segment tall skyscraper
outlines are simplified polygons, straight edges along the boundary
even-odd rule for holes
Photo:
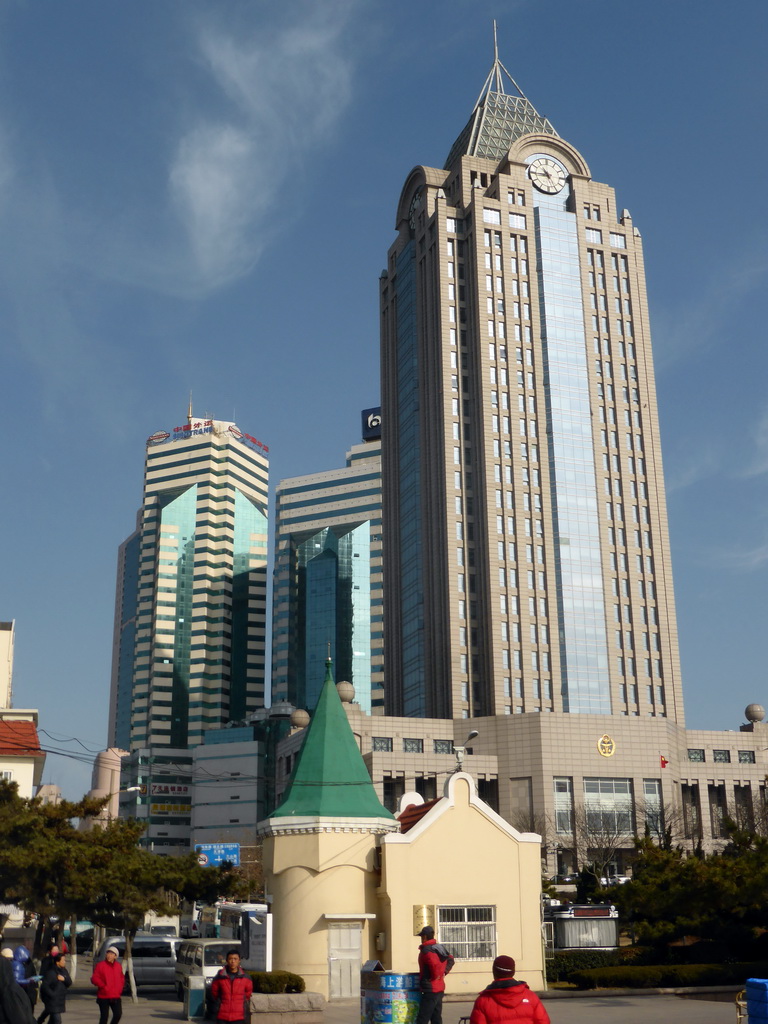
[[[147,440],[143,505],[138,515],[137,530],[120,546],[114,640],[109,744],[131,750],[162,747],[184,750],[201,743],[206,729],[244,717],[264,704],[266,624],[268,467],[265,446],[230,422],[194,418],[190,410],[186,422],[170,431],[158,431]]]
[[[457,138],[442,169],[418,166],[407,177],[398,203],[395,240],[380,282],[385,566],[386,708],[394,715],[458,718],[540,711],[665,717],[684,724],[667,521],[642,248],[639,232],[609,186],[593,180],[586,161],[525,98],[497,57],[468,122]]]
[[[353,682],[356,701],[367,711],[381,706],[383,675],[383,600],[382,596],[380,410],[365,410],[363,421],[365,442],[347,451],[345,468],[284,480],[276,488],[276,548],[273,603],[272,701],[288,701],[300,708],[314,709],[325,679],[325,664],[330,652],[339,679]]]

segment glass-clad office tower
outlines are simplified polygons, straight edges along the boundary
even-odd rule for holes
[[[666,717],[684,723],[667,521],[641,239],[628,211],[617,207],[614,189],[593,179],[586,161],[527,100],[497,58],[470,118],[441,169],[417,165],[407,177],[395,215],[397,235],[380,281],[386,613],[386,709],[396,715],[458,718],[536,711]]]
[[[240,719],[264,704],[266,624],[268,470],[265,446],[230,422],[194,418],[190,411],[186,422],[170,431],[158,431],[147,440],[143,504],[137,518],[137,529],[119,549],[110,718],[110,745],[132,750],[148,747],[189,748],[201,743],[205,729]]]
[[[298,707],[314,709],[324,681],[326,661],[330,652],[337,679],[350,681],[355,687],[355,699],[366,712],[382,705],[383,644],[380,432],[367,430],[368,441],[347,451],[345,468],[280,481],[276,493],[276,544],[273,603],[272,701],[289,701]],[[379,421],[379,410],[367,410],[367,418]]]

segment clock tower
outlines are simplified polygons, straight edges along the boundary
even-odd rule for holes
[[[497,57],[470,117],[442,168],[415,166],[405,181],[396,213],[396,238],[380,281],[383,438],[386,708],[393,715],[454,718],[537,712],[659,716],[684,724],[669,544],[641,238],[627,210],[618,208],[613,188],[594,179],[584,157],[532,106]]]

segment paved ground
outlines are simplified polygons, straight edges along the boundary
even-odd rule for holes
[[[663,995],[601,995],[581,994],[574,996],[563,996],[551,993],[544,996],[547,1010],[554,1024],[735,1024],[736,1018],[732,994],[712,995],[705,999]],[[167,988],[142,990],[136,1006],[128,999],[123,1000],[123,1024],[160,1024],[183,1021],[182,1005]],[[81,975],[70,992],[64,1024],[98,1024],[98,1014],[94,996],[87,986],[87,975]],[[359,1024],[359,1003],[356,999],[328,1005],[324,1014],[325,1024]],[[445,1004],[443,1015],[444,1024],[458,1024],[459,1018],[470,1013],[471,1003],[450,1002]],[[39,1003],[35,1013],[42,1012]]]

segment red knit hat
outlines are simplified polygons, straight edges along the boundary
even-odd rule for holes
[[[514,976],[516,966],[515,961],[512,957],[505,955],[500,955],[493,961],[493,969],[494,975],[508,976],[510,977]]]

